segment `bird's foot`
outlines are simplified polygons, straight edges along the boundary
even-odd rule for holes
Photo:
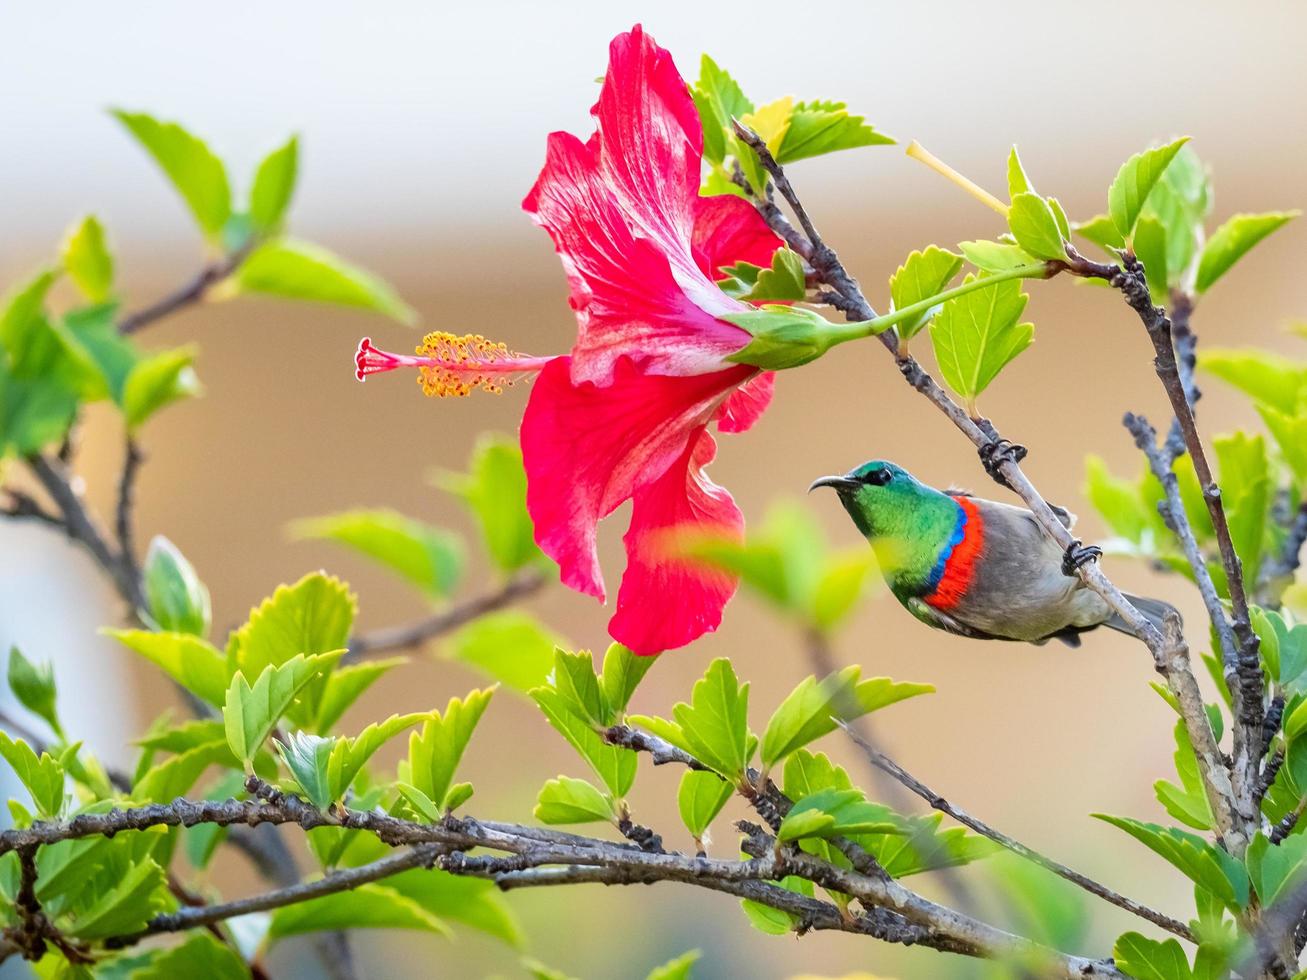
[[[1092,545],[1083,545],[1077,538],[1066,550],[1062,559],[1061,570],[1065,576],[1075,576],[1079,569],[1090,562],[1096,561],[1102,556],[1102,548]]]
[[[1013,443],[1006,439],[999,438],[986,443],[977,452],[984,468],[991,478],[1001,485],[1012,489],[1006,478],[1001,474],[1001,466],[1008,462],[1019,463],[1029,454],[1025,446]]]

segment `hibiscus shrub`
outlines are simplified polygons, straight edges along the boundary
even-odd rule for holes
[[[29,716],[5,717],[0,752],[23,788],[0,835],[0,958],[24,957],[44,976],[268,976],[267,951],[289,937],[309,935],[332,975],[348,976],[347,932],[357,928],[474,929],[526,953],[509,892],[518,888],[668,881],[732,895],[754,927],[770,936],[836,930],[923,948],[915,975],[941,976],[959,963],[934,951],[986,959],[997,975],[1160,978],[1292,976],[1307,932],[1307,624],[1307,584],[1297,569],[1307,529],[1307,364],[1262,351],[1197,350],[1190,319],[1205,293],[1292,213],[1238,214],[1210,232],[1207,170],[1182,139],[1130,157],[1108,187],[1105,213],[1074,223],[1010,153],[1005,203],[913,145],[908,150],[1003,218],[995,237],[914,250],[888,279],[889,311],[878,315],[805,210],[783,168],[810,156],[894,142],[838,102],[780,99],[758,106],[707,56],[693,86],[640,27],[614,39],[588,139],[555,132],[523,208],[551,237],[566,272],[579,333],[568,353],[529,356],[482,336],[429,333],[414,354],[390,354],[365,338],[356,350],[356,376],[411,369],[428,396],[461,396],[529,383],[519,438],[483,436],[465,470],[442,481],[467,507],[496,580],[483,594],[462,594],[462,544],[449,532],[385,509],[305,517],[292,530],[362,553],[444,608],[418,623],[356,633],[354,593],[324,572],[279,587],[224,639],[215,636],[202,577],[164,536],[136,551],[131,500],[146,423],[196,390],[193,348],[147,351],[135,337],[175,309],[253,292],[361,307],[403,322],[414,314],[382,280],[284,232],[298,164],[293,138],[260,163],[244,202],[234,202],[223,162],[185,128],[138,113],[115,113],[181,194],[215,257],[178,293],[124,314],[105,229],[91,216],[73,228],[56,263],[10,292],[0,315],[0,459],[5,516],[45,524],[83,546],[126,602],[125,620],[107,632],[170,677],[192,712],[186,721],[165,714],[139,740],[139,762],[128,772],[105,767],[60,713],[55,678],[36,650],[9,652],[8,685]],[[720,433],[745,433],[769,404],[776,371],[798,367],[853,339],[876,338],[897,371],[974,444],[992,477],[1018,494],[1059,548],[1076,544],[1019,468],[1024,451],[1001,437],[976,400],[1031,340],[1022,280],[1095,279],[1117,292],[1147,333],[1173,413],[1162,439],[1143,418],[1126,418],[1147,463],[1140,479],[1120,479],[1090,457],[1086,493],[1116,536],[1109,547],[1190,577],[1210,614],[1214,703],[1204,703],[1179,621],[1152,626],[1092,563],[1075,570],[1139,636],[1161,678],[1155,689],[1174,710],[1177,782],[1158,780],[1157,798],[1178,827],[1100,814],[1193,882],[1194,909],[1180,918],[1151,909],[1032,850],[951,804],[874,747],[858,719],[932,689],[834,665],[830,641],[874,574],[870,550],[830,551],[803,508],[777,509],[747,538],[740,508],[706,473]],[[739,584],[774,604],[806,640],[814,672],[778,704],[750,706],[749,686],[727,659],[714,660],[682,701],[653,716],[627,711],[655,656],[713,631]],[[578,757],[570,772],[542,782],[533,813],[505,823],[478,809],[461,760],[482,716],[504,697],[526,697]],[[602,601],[607,591],[596,548],[596,525],[629,499],[626,560],[603,657],[571,651],[517,604],[554,581]],[[490,686],[355,730],[340,719],[369,686],[437,636],[446,655],[485,675]],[[89,510],[73,472],[74,431],[83,405],[111,401],[127,433],[114,534]],[[1214,440],[1215,473],[1194,422],[1195,369],[1230,383],[1252,398],[1271,436],[1241,432]],[[631,808],[632,787],[646,764],[677,767],[681,828],[643,826]],[[1112,903],[1140,920],[1110,951],[1083,948],[1091,901]],[[226,853],[239,854],[267,883],[251,898],[222,897],[205,871]],[[949,869],[983,860],[1000,865],[993,902],[979,902]],[[850,736],[867,768],[852,774],[829,760],[817,743]],[[397,767],[378,766],[376,753],[395,738],[408,741]],[[649,973],[663,979],[691,975],[693,952]],[[65,274],[81,299],[59,312],[52,287]],[[945,390],[914,356],[927,333]],[[909,879],[933,874],[946,901],[927,900]],[[562,975],[526,957],[522,968],[544,978]],[[303,848],[316,868],[302,875],[293,854]]]

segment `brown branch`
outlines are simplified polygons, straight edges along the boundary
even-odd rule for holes
[[[0,491],[5,494],[9,501],[6,506],[0,509],[0,516],[15,519],[31,519],[61,529],[65,526],[62,519],[46,510],[30,495],[9,487],[2,487]]]
[[[945,814],[964,826],[1111,904],[1130,912],[1190,942],[1198,942],[1193,932],[1183,923],[1127,897],[1048,857],[981,821],[931,789],[865,740],[845,722],[837,722],[861,748],[869,762],[878,770],[888,775],[929,804],[932,808]]]
[[[141,572],[136,557],[133,522],[135,503],[136,478],[145,456],[134,438],[129,435],[125,441],[123,463],[118,484],[118,494],[115,512],[115,528],[118,541],[120,558],[124,576],[133,581],[140,582]]]
[[[1221,836],[1232,849],[1242,852],[1249,834],[1237,817],[1234,789],[1205,710],[1203,699],[1189,660],[1189,650],[1178,622],[1160,631],[1139,613],[1094,562],[1077,568],[1077,575],[1096,592],[1148,648],[1159,671],[1179,703]],[[996,480],[1019,495],[1047,536],[1064,550],[1078,544],[1020,468],[1017,453],[1003,450],[1007,444],[986,419],[973,419],[960,404],[955,403],[914,358],[900,347],[894,331],[883,331],[877,338],[893,357],[904,379],[947,417],[988,460],[986,468]],[[810,248],[804,256],[840,300],[839,307],[850,320],[872,320],[876,313],[831,250]],[[756,153],[797,215],[803,207],[765,143],[756,134],[737,123],[736,132]],[[1050,263],[1050,275],[1066,266],[1062,263]]]
[[[121,335],[130,335],[175,312],[203,301],[211,288],[232,274],[244,260],[257,242],[252,240],[249,244],[218,261],[206,265],[191,281],[146,307],[126,315],[119,321],[118,330]]]
[[[427,618],[408,625],[384,628],[356,635],[350,639],[347,657],[350,661],[381,653],[412,648],[450,632],[475,619],[513,604],[540,591],[547,582],[547,575],[541,569],[527,569],[516,574],[497,590],[468,600]]]

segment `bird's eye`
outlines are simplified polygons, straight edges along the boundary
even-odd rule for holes
[[[883,468],[872,471],[864,477],[864,482],[870,485],[881,486],[888,484],[892,478],[892,473],[887,469]]]

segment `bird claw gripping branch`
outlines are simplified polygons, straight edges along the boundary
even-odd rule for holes
[[[1008,462],[1019,463],[1029,454],[1025,446],[1013,443],[1006,439],[999,438],[986,443],[978,449],[978,454],[984,468],[991,478],[999,484],[1009,489],[1013,489],[1001,472],[1001,466]]]
[[[1079,568],[1093,561],[1097,561],[1102,556],[1102,549],[1094,545],[1086,546],[1077,538],[1066,550],[1063,558],[1061,567],[1063,574],[1070,577],[1075,576]]]

